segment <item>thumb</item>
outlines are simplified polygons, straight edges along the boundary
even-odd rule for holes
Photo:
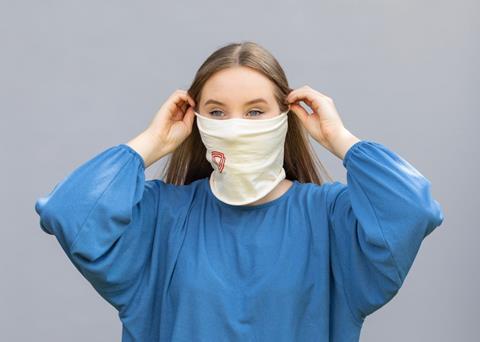
[[[195,115],[194,114],[194,107],[190,106],[189,107],[185,113],[185,114],[182,120],[187,127],[191,129],[192,128]]]
[[[304,122],[308,119],[309,115],[307,112],[301,105],[292,103],[291,105],[290,103],[290,110],[294,112],[301,121]]]

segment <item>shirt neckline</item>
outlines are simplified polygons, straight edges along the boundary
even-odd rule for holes
[[[298,185],[298,180],[291,180],[292,184],[289,189],[280,196],[268,202],[254,205],[233,205],[222,201],[215,196],[212,191],[210,187],[209,181],[209,177],[205,177],[203,180],[204,186],[209,197],[213,199],[214,202],[223,207],[238,210],[255,210],[277,205],[283,202],[291,196],[295,189]]]

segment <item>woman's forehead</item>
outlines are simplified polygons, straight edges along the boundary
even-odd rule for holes
[[[211,76],[205,83],[201,93],[201,98],[204,105],[208,100],[210,103],[227,105],[230,104],[234,105],[243,104],[248,105],[255,100],[262,99],[268,103],[275,101],[273,90],[273,83],[266,77],[260,73],[249,68],[239,68],[231,68],[220,71]]]

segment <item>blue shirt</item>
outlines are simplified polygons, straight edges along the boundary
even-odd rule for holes
[[[54,235],[72,263],[102,297],[117,309],[122,325],[122,341],[276,341],[358,341],[364,318],[390,301],[402,285],[424,238],[443,222],[443,214],[439,203],[432,198],[430,182],[409,163],[380,143],[362,139],[348,150],[343,160],[347,175],[347,185],[337,181],[318,184],[297,181],[281,196],[269,202],[252,206],[235,206],[222,202],[211,193],[207,177],[185,185],[172,185],[158,179],[145,180],[145,163],[140,154],[124,143],[110,147],[85,162],[55,186],[47,196],[36,199],[35,210],[40,216],[40,226],[46,233]]]

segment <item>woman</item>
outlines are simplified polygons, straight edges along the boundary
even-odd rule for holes
[[[35,205],[43,231],[55,235],[70,259],[101,296],[117,309],[123,325],[122,341],[358,341],[364,318],[390,301],[400,288],[425,237],[444,221],[441,207],[431,194],[431,183],[403,158],[378,142],[360,139],[345,128],[330,98],[307,86],[293,90],[288,87],[285,75],[275,58],[260,46],[252,42],[226,45],[214,52],[200,68],[189,90],[177,90],[170,96],[144,131],[128,142],[110,147],[83,164],[55,187],[48,196],[38,199]],[[341,160],[347,172],[347,183],[322,181],[314,165],[314,155],[308,143],[308,134]],[[145,180],[145,168],[171,153],[165,179]],[[312,115],[299,105],[301,100],[312,108]]]

